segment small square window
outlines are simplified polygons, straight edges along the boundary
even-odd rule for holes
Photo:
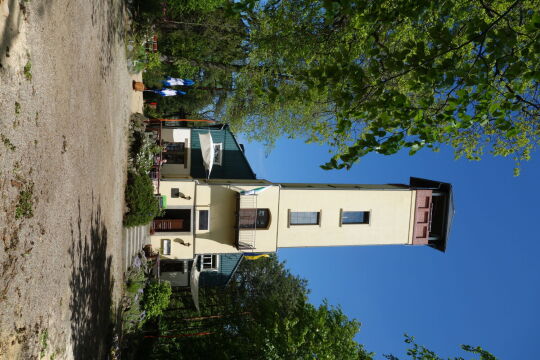
[[[368,211],[343,211],[341,215],[341,224],[369,224],[370,218],[370,212]]]
[[[291,211],[290,213],[289,224],[292,225],[319,225],[320,221],[320,212],[295,212]]]
[[[180,192],[179,188],[171,188],[171,198],[179,198],[180,196]]]

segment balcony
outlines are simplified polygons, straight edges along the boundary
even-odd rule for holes
[[[256,248],[257,210],[257,195],[244,195],[238,194],[236,212],[236,224],[235,228],[236,232],[236,246],[238,250],[252,250]]]

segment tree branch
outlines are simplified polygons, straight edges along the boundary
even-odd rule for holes
[[[470,44],[484,36],[501,20],[513,10],[513,8],[521,2],[521,0],[516,0],[506,11],[495,20],[491,23],[479,34],[475,36],[471,39],[463,43],[456,47],[452,47],[422,62],[419,66],[423,66],[439,57],[460,49]],[[387,82],[401,76],[405,75],[419,67],[415,66],[407,70],[393,76],[387,79],[382,80],[382,82]]]

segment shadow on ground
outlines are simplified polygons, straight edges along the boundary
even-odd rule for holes
[[[76,229],[71,228],[72,246],[69,252],[72,262],[72,271],[70,285],[72,293],[70,302],[73,355],[75,359],[102,359],[107,357],[113,335],[114,323],[112,312],[112,290],[114,283],[111,272],[112,257],[106,254],[107,244],[107,230],[102,222],[100,205],[93,207],[91,217],[91,225],[89,233],[83,233],[80,203],[79,199],[78,217],[76,221]]]
[[[19,11],[19,0],[0,0],[0,60],[10,56],[10,50],[19,35],[19,31],[24,20],[25,15],[24,15],[23,11]],[[0,68],[4,67],[0,61]]]
[[[102,78],[106,78],[109,72],[115,56],[115,45],[119,42],[123,42],[125,37],[125,2],[121,0],[94,0],[92,3],[92,11],[91,18],[93,27],[101,26],[100,33],[102,46],[102,51],[99,56],[101,64],[100,74]]]

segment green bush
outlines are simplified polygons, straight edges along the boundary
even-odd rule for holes
[[[139,290],[145,286],[147,278],[145,274],[144,270],[140,269],[136,271],[131,270],[131,271],[128,278],[126,282],[126,290],[128,294],[135,295]]]
[[[154,195],[154,189],[152,181],[148,175],[144,173],[138,173],[128,172],[128,182],[126,187],[125,198],[129,210],[125,217],[124,222],[125,226],[134,226],[147,224],[152,221],[155,217],[160,215],[159,201]]]
[[[152,282],[148,284],[144,291],[143,304],[143,308],[146,313],[146,318],[152,318],[160,316],[163,312],[163,310],[167,308],[169,304],[170,298],[172,291],[170,283],[166,281],[162,282]]]

